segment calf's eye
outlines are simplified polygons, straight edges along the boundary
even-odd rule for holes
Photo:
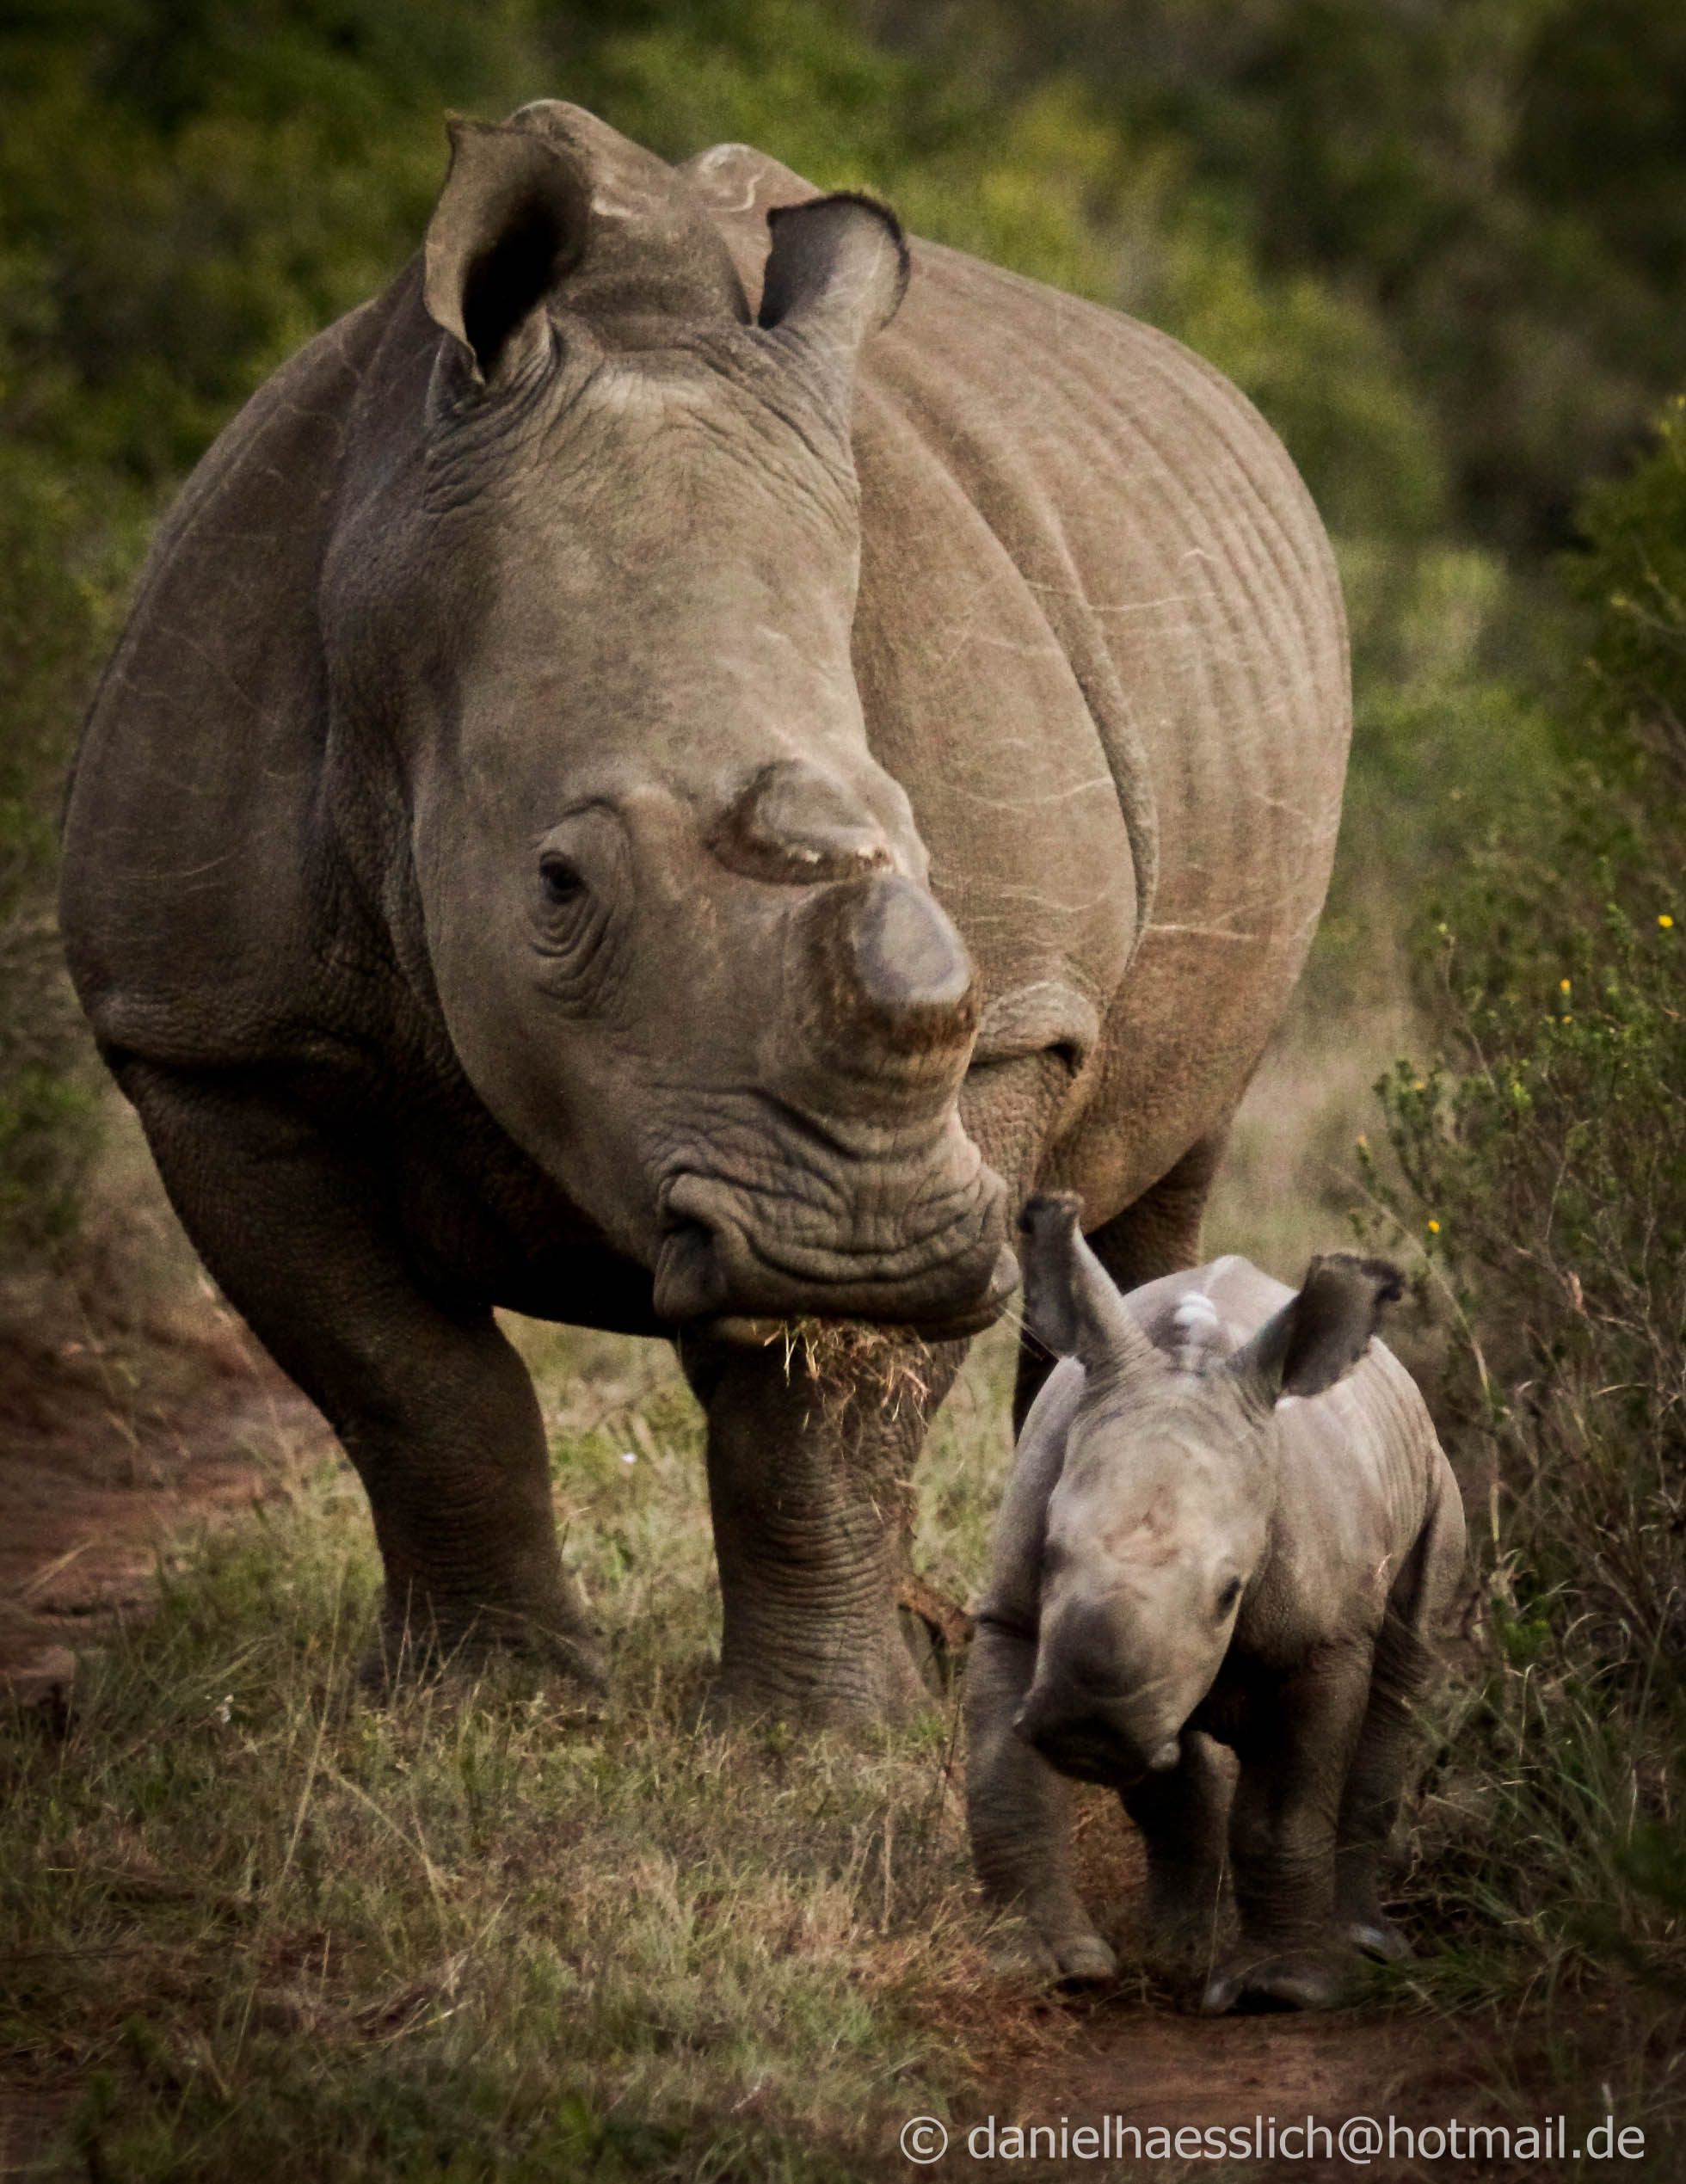
[[[1218,1619],[1221,1620],[1231,1613],[1239,1601],[1242,1590],[1241,1580],[1238,1578],[1232,1578],[1223,1587],[1217,1598],[1215,1612]]]

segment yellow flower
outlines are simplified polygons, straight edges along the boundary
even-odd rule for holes
[[[1572,981],[1567,977],[1564,977],[1560,981],[1560,991],[1566,995],[1572,991]]]
[[[1572,1024],[1573,1019],[1572,1015],[1566,1014],[1561,1017],[1560,1021],[1563,1025],[1569,1025]]]
[[[1666,913],[1658,914],[1658,924],[1662,930],[1671,930],[1675,923],[1672,916]]]
[[[1431,1218],[1427,1223],[1427,1227],[1430,1233],[1437,1235],[1440,1232],[1441,1225],[1437,1219]]]

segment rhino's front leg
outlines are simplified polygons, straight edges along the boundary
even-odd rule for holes
[[[981,1621],[966,1670],[967,1782],[968,1824],[975,1865],[988,1895],[1000,1909],[1022,1914],[1033,1938],[1027,1969],[1080,1981],[1104,1981],[1116,1976],[1116,1959],[1080,1904],[1071,1880],[1069,1793],[1064,1781],[1011,1727],[1035,1674],[1035,1640]]]
[[[1121,1792],[1121,1802],[1144,1838],[1148,1861],[1148,1919],[1155,1952],[1172,1962],[1204,1969],[1215,1956],[1233,1784],[1225,1757],[1209,1736],[1187,1729],[1182,1738],[1183,1758],[1173,1770],[1148,1773]]]
[[[931,1703],[901,1635],[896,1601],[912,1516],[911,1473],[931,1414],[948,1390],[966,1350],[961,1341],[932,1346],[888,1333],[845,1344],[834,1365],[799,1342],[748,1348],[681,1341],[681,1363],[708,1415],[707,1471],[723,1611],[721,1671],[714,1703],[738,1717],[772,1716],[816,1726],[905,1720]]]
[[[484,1306],[429,1295],[422,1286],[373,1169],[342,1150],[305,1114],[226,1085],[131,1062],[119,1071],[123,1089],[137,1107],[172,1202],[212,1274],[280,1364],[323,1412],[360,1473],[370,1501],[386,1578],[375,1674],[496,1644],[533,1654],[591,1689],[602,1687],[602,1669],[582,1600],[561,1566],[551,1500],[546,1442],[530,1378]]]
[[[1370,1674],[1370,1646],[1367,1644],[1329,1650],[1254,1701],[1252,1717],[1237,1746],[1241,1765],[1231,1809],[1229,1848],[1240,1929],[1237,1947],[1214,1972],[1201,2005],[1209,2015],[1234,2009],[1328,2008],[1342,2001],[1351,1968],[1351,1953],[1339,1946],[1333,1930],[1336,1842],[1342,1794],[1365,1711]]]

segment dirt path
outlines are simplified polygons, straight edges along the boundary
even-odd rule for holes
[[[209,1300],[191,1320],[84,1336],[49,1346],[32,1332],[0,1333],[0,1681],[25,1703],[48,1702],[68,1689],[77,1651],[96,1645],[153,1599],[158,1573],[206,1534],[237,1523],[281,1489],[281,1465],[311,1461],[333,1446],[321,1416],[269,1361],[232,1315]],[[140,1344],[147,1345],[144,1369],[136,1363]]]

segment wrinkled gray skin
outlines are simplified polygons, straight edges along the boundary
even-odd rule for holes
[[[1326,2006],[1339,2000],[1357,1950],[1390,1959],[1409,1952],[1377,1901],[1377,1872],[1401,1793],[1409,1751],[1409,1710],[1431,1663],[1428,1642],[1456,1585],[1466,1547],[1461,1495],[1413,1381],[1371,1331],[1399,1279],[1379,1263],[1338,1256],[1316,1260],[1298,1295],[1234,1257],[1120,1295],[1077,1233],[1075,1199],[1049,1197],[1026,1208],[1026,1313],[1063,1357],[1031,1411],[1000,1522],[994,1572],[967,1673],[969,1821],[977,1871],[993,1899],[1025,1915],[1036,1966],[1074,1979],[1106,1979],[1117,1968],[1071,1886],[1064,1776],[1114,1786],[1147,1841],[1150,1921],[1161,1949],[1203,1975],[1203,2008]],[[1217,1955],[1225,1855],[1233,1875],[1239,1938]]]
[[[1224,381],[1159,334],[937,248],[911,249],[879,207],[830,199],[742,146],[670,168],[573,107],[545,102],[497,127],[463,124],[424,250],[384,294],[325,332],[262,389],[206,457],[163,532],[90,717],[68,807],[62,921],[77,986],[190,1234],[223,1288],[340,1433],[368,1489],[386,1572],[386,1641],[506,1638],[595,1676],[589,1623],[557,1557],[539,1412],[492,1307],[674,1338],[709,1417],[709,1471],[725,1609],[721,1693],[732,1706],[829,1720],[896,1716],[920,1700],[894,1607],[924,1414],[1014,1284],[1010,1214],[1039,1178],[1081,1189],[1104,1226],[1096,1247],[1135,1279],[1187,1261],[1227,1123],[1297,972],[1324,894],[1349,726],[1344,623],[1325,537],[1281,447]],[[823,1389],[775,1334],[788,1315],[883,1323],[880,1365]]]

